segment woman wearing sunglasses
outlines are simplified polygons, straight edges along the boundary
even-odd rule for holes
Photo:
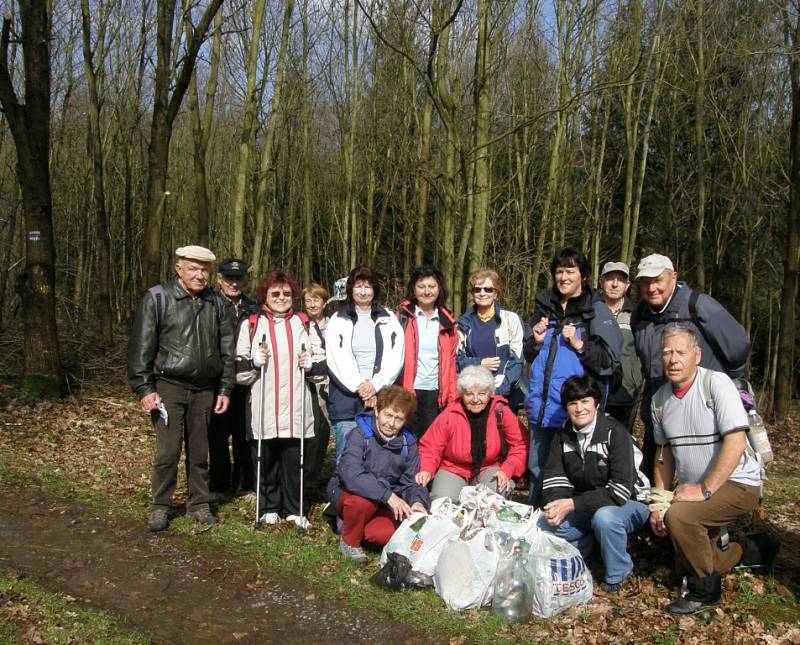
[[[482,366],[493,374],[496,394],[506,398],[513,412],[521,409],[524,403],[525,393],[522,380],[523,364],[523,343],[524,329],[520,317],[515,313],[501,308],[498,301],[502,293],[502,280],[496,271],[489,269],[480,269],[469,276],[469,288],[474,304],[458,321],[459,343],[456,356],[458,373],[468,366]]]

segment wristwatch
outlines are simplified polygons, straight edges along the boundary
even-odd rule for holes
[[[705,501],[711,498],[713,493],[709,490],[706,488],[705,483],[701,484],[701,490]]]

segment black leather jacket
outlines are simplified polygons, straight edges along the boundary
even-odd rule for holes
[[[154,295],[149,291],[144,294],[136,313],[128,344],[128,382],[140,398],[156,391],[155,382],[159,379],[194,390],[216,389],[219,395],[229,396],[234,383],[234,315],[232,307],[221,302],[209,287],[193,299],[174,277],[161,285],[163,289],[160,322]]]

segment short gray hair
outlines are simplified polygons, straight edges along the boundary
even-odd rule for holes
[[[661,342],[663,346],[665,340],[671,337],[681,334],[686,334],[689,336],[691,345],[694,349],[701,349],[697,334],[693,329],[684,323],[674,322],[667,324],[664,328],[662,333]]]
[[[459,374],[457,380],[457,389],[459,396],[468,390],[475,388],[482,390],[487,390],[493,395],[495,392],[495,387],[494,378],[491,372],[487,369],[478,365],[472,365],[463,369]]]

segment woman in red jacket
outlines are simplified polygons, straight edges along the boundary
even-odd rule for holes
[[[500,493],[510,493],[514,486],[513,479],[522,475],[526,467],[526,444],[517,417],[503,397],[494,395],[494,378],[488,369],[478,366],[468,366],[458,375],[457,386],[459,400],[452,402],[435,420],[419,444],[420,470],[415,478],[418,484],[425,486],[432,480],[431,500],[446,496],[457,501],[462,488],[467,485],[483,484]]]
[[[406,298],[399,308],[398,317],[404,330],[405,351],[403,368],[398,383],[415,396],[418,403],[417,415],[409,421],[409,427],[418,438],[422,437],[438,414],[451,402],[457,400],[456,383],[456,352],[458,337],[455,318],[445,305],[448,295],[442,272],[433,266],[422,266],[414,269],[407,285]]]

